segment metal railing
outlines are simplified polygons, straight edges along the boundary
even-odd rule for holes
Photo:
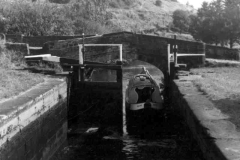
[[[168,73],[170,76],[171,67],[171,63],[174,63],[174,68],[173,70],[175,74],[176,68],[177,68],[181,66],[187,67],[187,64],[179,64],[178,61],[178,57],[203,57],[203,61],[205,61],[206,51],[205,53],[206,47],[205,43],[201,44],[203,45],[203,47],[201,51],[202,53],[198,54],[200,53],[193,53],[195,54],[189,53],[179,53],[177,52],[178,48],[177,44],[176,43],[176,35],[174,35],[173,54],[172,52],[171,54],[171,46],[172,45],[168,44],[168,50],[167,48],[168,55],[167,60],[168,58]]]

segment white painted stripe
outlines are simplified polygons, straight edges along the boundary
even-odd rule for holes
[[[25,56],[25,58],[31,58],[44,57],[48,57],[52,55],[50,54],[44,54],[40,55],[36,55],[30,56]]]
[[[140,103],[136,104],[131,104],[130,106],[130,110],[139,110],[144,109],[144,104],[146,103]],[[162,103],[154,103],[150,102],[151,104],[151,108],[158,110],[162,109],[163,108]]]
[[[137,104],[131,104],[130,106],[130,110],[139,110],[144,109],[144,103],[139,103]]]
[[[123,45],[121,44],[84,44],[84,46],[119,46],[119,47]],[[83,45],[81,44],[80,44],[81,46]]]
[[[177,57],[186,56],[205,56],[205,54],[177,54]],[[169,54],[172,56],[173,56],[173,54]]]

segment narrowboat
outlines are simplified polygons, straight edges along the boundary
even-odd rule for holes
[[[143,66],[141,73],[139,74],[134,75],[129,81],[126,91],[126,100],[125,98],[126,104],[126,113],[127,121],[130,119],[134,119],[144,117],[144,118],[149,117],[153,115],[158,116],[158,114],[162,109],[163,111],[163,100],[164,102],[163,95],[163,82],[160,82],[161,86],[153,79],[148,70],[144,67]]]

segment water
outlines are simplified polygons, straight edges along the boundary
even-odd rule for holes
[[[119,128],[115,126],[108,126],[90,123],[84,123],[80,121],[73,125],[69,129],[68,146],[63,149],[58,153],[57,153],[53,159],[63,160],[67,159],[71,160],[82,159],[88,159],[119,160],[124,159],[161,160],[203,160],[201,153],[196,143],[192,138],[189,130],[184,122],[183,118],[179,114],[172,111],[171,105],[167,107],[165,116],[157,118],[153,121],[149,122],[144,119],[142,123],[133,125],[128,127],[132,128],[132,132],[128,132],[125,117],[125,109],[123,109],[123,128]],[[144,65],[158,82],[160,82],[162,77],[162,73],[154,67],[144,62],[136,61],[131,65],[124,68],[123,85],[125,91],[126,85],[131,77],[141,71],[141,67]],[[96,71],[94,80],[101,81],[108,81],[109,79],[113,82],[115,78],[112,77],[112,72]],[[105,75],[102,77],[99,75],[101,74]]]

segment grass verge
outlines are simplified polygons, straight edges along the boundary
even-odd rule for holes
[[[237,130],[240,131],[240,116],[239,118],[240,112],[240,76],[240,64],[236,62],[224,61],[219,61],[219,62],[215,60],[216,61],[210,61],[208,64],[209,67],[195,69],[191,69],[191,73],[201,75],[202,78],[194,80],[193,81],[193,82],[198,88],[200,90],[214,103],[217,108],[221,110],[221,112],[225,114],[229,117],[228,120],[233,123],[236,127]]]
[[[38,84],[39,83],[44,82],[44,77],[42,76],[44,75],[31,73],[27,71],[22,71],[14,69],[8,69],[0,68],[0,100],[8,98],[14,96],[18,95],[20,93],[25,91]]]
[[[193,69],[190,71],[194,74],[196,74],[201,75],[202,79],[197,79],[193,81],[196,86],[206,94],[213,100],[217,100],[227,98],[233,98],[239,96],[240,98],[240,67],[217,67],[211,68],[213,67],[209,68],[205,68]]]
[[[13,51],[10,51],[6,49],[4,44],[0,42],[0,101],[4,100],[4,99],[12,97],[17,95],[25,91],[38,84],[39,83],[44,82],[44,75],[32,73],[31,72],[22,70],[26,67],[26,65],[24,61],[24,56],[22,53],[18,53]]]

